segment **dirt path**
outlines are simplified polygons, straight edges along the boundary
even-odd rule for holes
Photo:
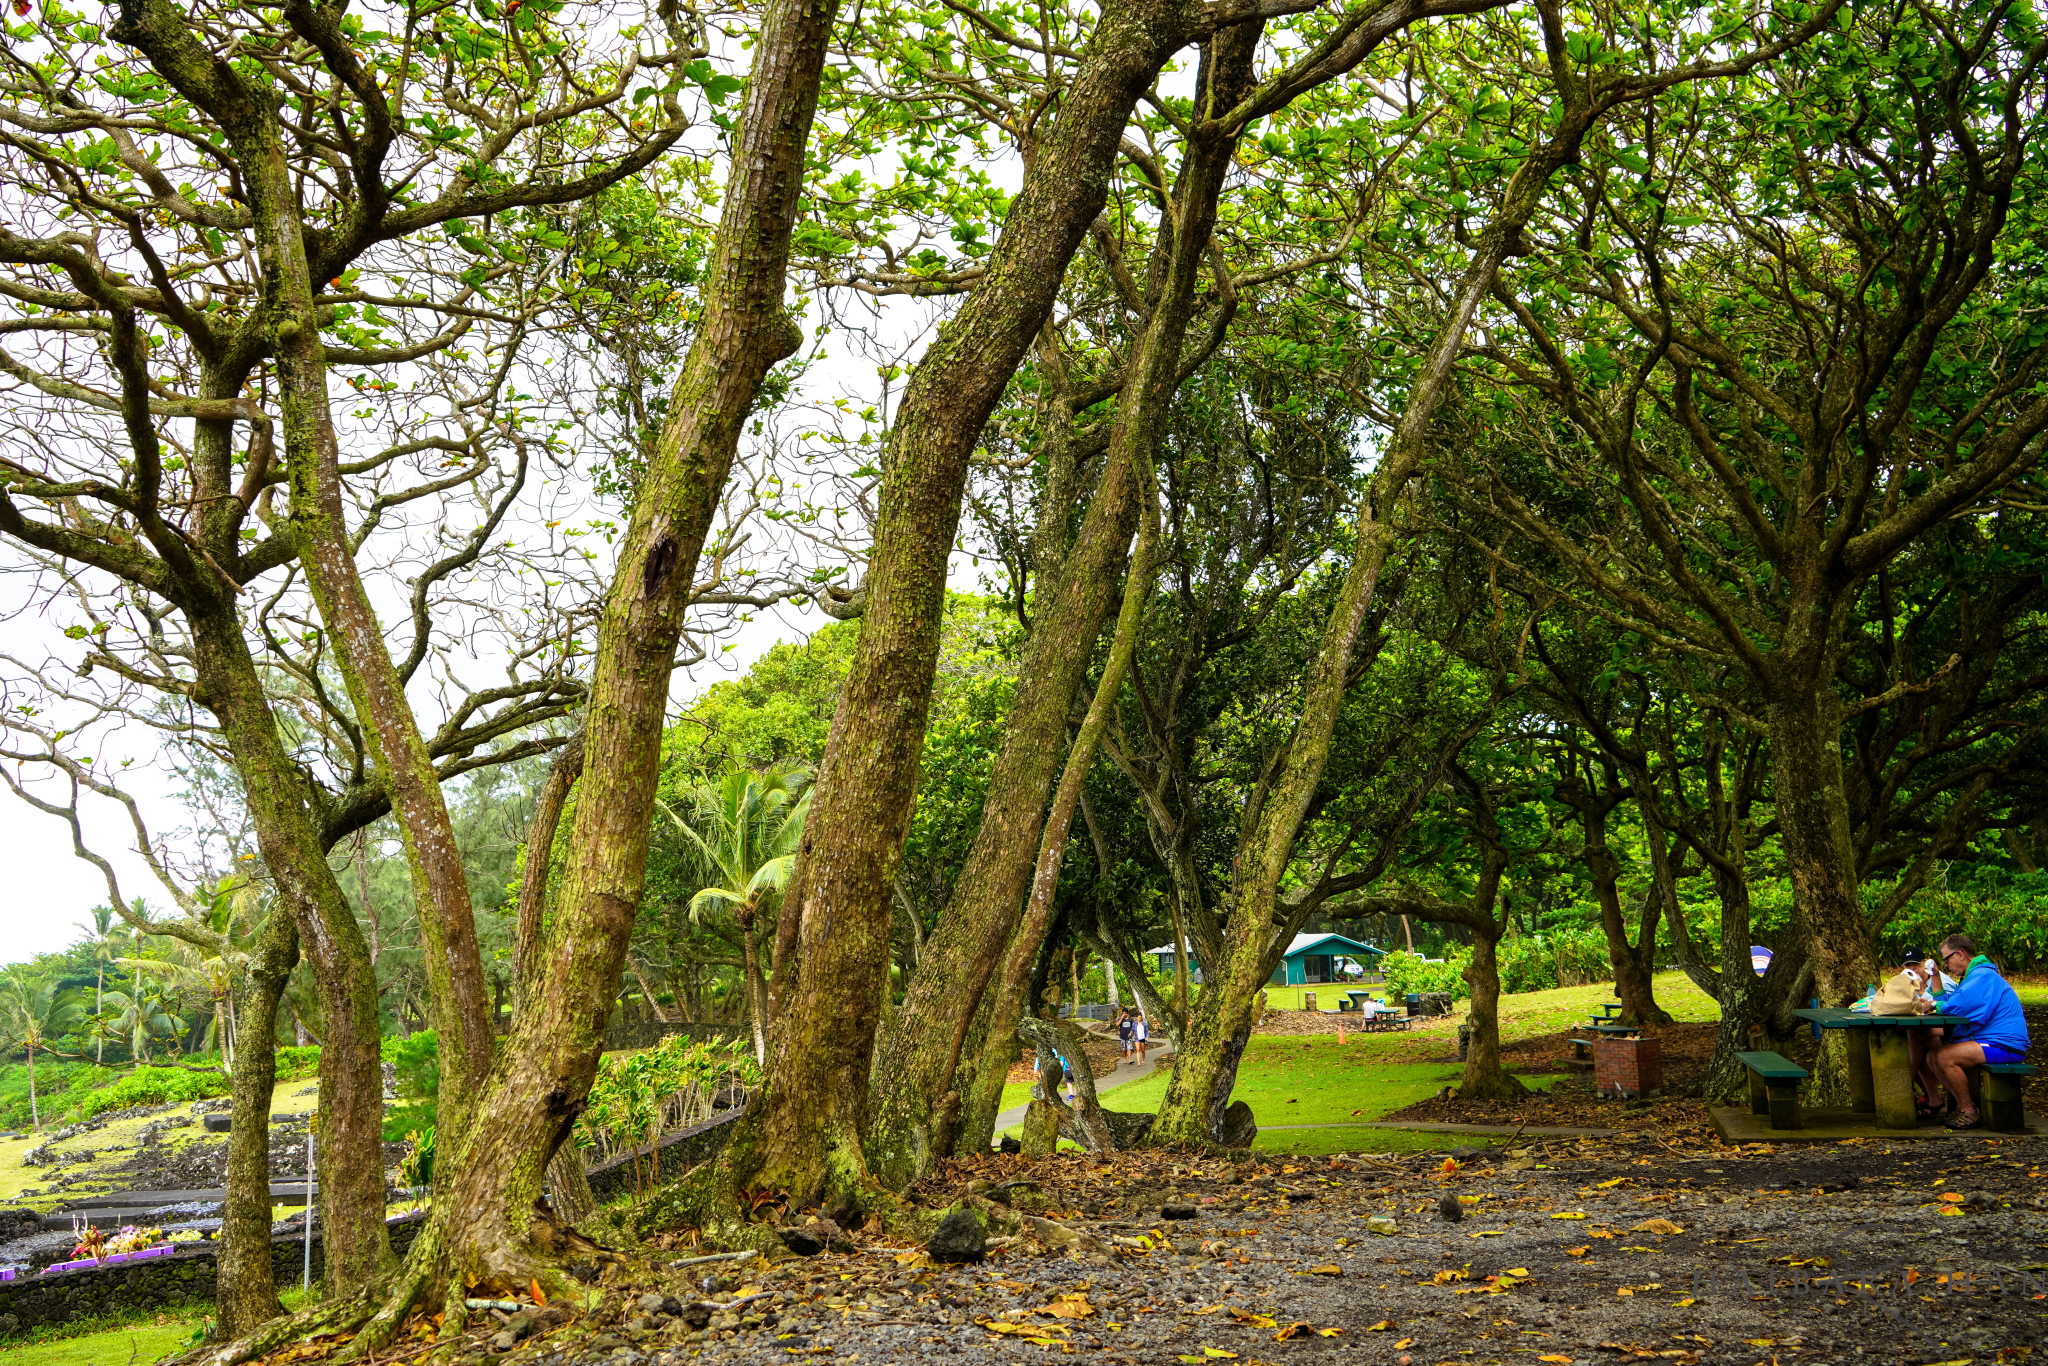
[[[1406,1366],[1536,1362],[1891,1363],[2015,1361],[2044,1345],[2048,1301],[2039,1248],[2048,1246],[2048,1195],[2036,1195],[2048,1141],[1960,1138],[1893,1151],[1868,1143],[1813,1149],[1674,1148],[1649,1136],[1536,1144],[1517,1159],[1485,1153],[1446,1173],[1440,1156],[1226,1164],[1147,1153],[1104,1164],[1078,1157],[957,1163],[923,1197],[969,1180],[1036,1182],[1046,1215],[1081,1221],[1100,1237],[1148,1236],[1152,1249],[1127,1244],[1077,1261],[1014,1243],[980,1266],[935,1269],[882,1239],[854,1254],[788,1260],[744,1279],[764,1296],[703,1328],[634,1310],[639,1286],[617,1291],[618,1317],[597,1316],[518,1349],[517,1361],[542,1366],[679,1366],[683,1362],[1024,1362],[1072,1351],[1113,1363],[1364,1362]],[[1192,1202],[1196,1219],[1162,1221],[1161,1205]],[[679,1272],[649,1288],[700,1296]],[[1464,1216],[1450,1223],[1438,1211],[1448,1193]],[[1393,1234],[1368,1231],[1374,1216],[1392,1218]]]

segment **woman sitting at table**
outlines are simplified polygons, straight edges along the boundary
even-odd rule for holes
[[[1962,979],[1941,1001],[1942,1013],[1961,1017],[1967,1022],[1950,1030],[1950,1040],[1934,1055],[1934,1063],[1953,1102],[1954,1114],[1946,1121],[1948,1128],[1967,1129],[1978,1126],[1979,1117],[1971,1099],[1965,1069],[1982,1064],[2023,1063],[2030,1042],[2023,1009],[2015,992],[1966,935],[1954,934],[1941,944],[1942,968]]]

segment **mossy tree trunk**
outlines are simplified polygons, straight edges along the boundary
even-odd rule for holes
[[[226,1198],[220,1235],[214,1337],[233,1340],[284,1312],[278,1297],[273,1256],[268,1123],[275,1078],[275,1038],[279,1003],[300,954],[296,926],[288,910],[281,906],[272,911],[253,949],[245,978],[239,986],[241,1033],[231,1080],[233,1116],[242,1122],[232,1124],[227,1145]]]
[[[789,980],[767,1080],[728,1155],[732,1182],[776,1188],[841,1209],[857,1207],[868,1172],[866,1140],[869,1083],[890,937],[892,883],[914,797],[937,654],[945,587],[968,465],[984,424],[1051,308],[1067,264],[1102,207],[1130,111],[1174,52],[1196,35],[1201,11],[1184,0],[1123,0],[1104,6],[1077,75],[1026,160],[1026,177],[975,290],[939,333],[909,382],[885,458],[862,633],[838,702],[784,915],[794,947],[777,955],[777,972]],[[933,1074],[950,1073],[972,1012],[971,1002],[932,1046]],[[888,1138],[892,1171],[913,1171],[911,1124]],[[985,977],[989,968],[949,962]]]
[[[1469,322],[1492,289],[1496,273],[1538,207],[1556,170],[1576,156],[1578,144],[1597,116],[1592,108],[1566,91],[1561,99],[1552,135],[1519,165],[1481,234],[1448,311],[1410,385],[1402,412],[1360,507],[1352,560],[1328,618],[1284,755],[1247,821],[1231,870],[1234,902],[1219,963],[1205,966],[1205,989],[1188,1025],[1162,1107],[1156,1134],[1167,1141],[1216,1142],[1229,1095],[1215,1088],[1229,1079],[1218,1069],[1230,1039],[1249,1026],[1250,1014],[1281,944],[1305,918],[1309,900],[1284,908],[1278,894],[1325,767],[1343,698],[1354,677],[1354,655],[1372,610],[1381,572],[1402,537],[1395,521],[1396,506],[1424,458],[1429,425],[1449,385]]]
[[[438,1291],[459,1321],[463,1286],[495,1277],[520,1285],[535,1274],[560,1284],[561,1232],[533,1212],[550,1159],[568,1136],[595,1074],[602,1038],[642,891],[669,682],[698,563],[748,416],[770,368],[796,351],[802,336],[783,306],[789,243],[801,193],[803,161],[836,4],[773,0],[763,15],[697,330],[673,388],[670,418],[649,458],[600,623],[584,731],[583,790],[605,792],[605,801],[578,801],[553,921],[541,938],[528,973],[529,999],[506,1040],[479,1113],[489,1116],[449,1162],[432,1221],[408,1262],[408,1276],[369,1339],[387,1338],[408,1305]]]
[[[1050,896],[1039,889],[1057,878],[1079,788],[1075,759],[1084,773],[1103,723],[1093,713],[1073,747],[1050,818],[1044,812],[1060,749],[1135,528],[1157,520],[1153,459],[1169,405],[1185,373],[1181,358],[1201,279],[1205,276],[1217,206],[1238,140],[1214,122],[1248,93],[1261,23],[1247,23],[1225,31],[1206,44],[1198,80],[1204,119],[1174,190],[1174,213],[1163,222],[1154,272],[1163,285],[1125,374],[1104,471],[1070,553],[1043,554],[1035,620],[977,834],[944,917],[926,945],[893,1034],[883,1040],[875,1068],[867,1152],[878,1180],[906,1187],[957,1144],[949,1125],[933,1121],[938,1106],[959,1114],[959,1100],[946,1101],[971,1024],[998,964],[1006,963],[988,1046],[1002,1052],[1022,1001],[1023,979],[1050,922]],[[1120,623],[1104,678],[1121,680],[1138,627]],[[1149,545],[1131,560],[1128,584],[1149,580]],[[1041,518],[1041,539],[1052,539],[1063,516]],[[1217,334],[1235,303],[1218,300]]]

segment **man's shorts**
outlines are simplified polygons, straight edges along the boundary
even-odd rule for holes
[[[1986,1063],[2003,1065],[2024,1063],[2025,1055],[1999,1044],[1988,1042],[1978,1041]]]

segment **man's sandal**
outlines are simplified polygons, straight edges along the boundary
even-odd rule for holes
[[[1954,1130],[1965,1130],[1978,1127],[1980,1123],[1980,1116],[1974,1113],[1965,1115],[1960,1112],[1951,1116],[1944,1121],[1945,1127]]]

